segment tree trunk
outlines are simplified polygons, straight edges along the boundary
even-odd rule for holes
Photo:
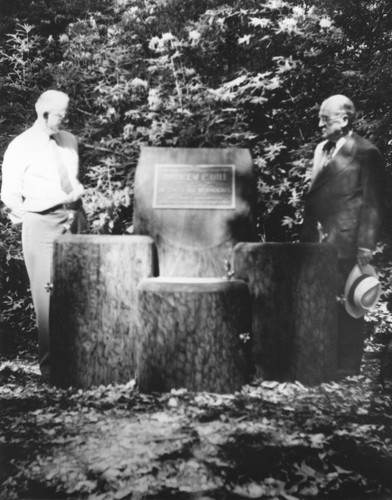
[[[50,332],[51,354],[51,375],[53,383],[62,387],[73,386],[87,388],[95,385],[115,383],[125,383],[135,375],[135,342],[138,316],[137,287],[141,280],[154,275],[154,246],[151,238],[144,236],[120,236],[70,235],[61,237],[55,242],[53,264],[53,287],[51,299]]]
[[[247,370],[250,362],[247,358],[248,345],[245,341],[249,330],[249,294],[247,285],[243,281],[208,278],[154,278],[143,280],[139,286],[139,306],[141,327],[139,331],[138,352],[138,378],[140,390],[144,392],[165,392],[175,388],[186,388],[193,391],[206,391],[222,393],[230,393],[241,388],[248,380]]]
[[[239,243],[234,250],[234,263],[235,277],[249,283],[253,312],[252,316],[253,358],[257,377],[282,381],[299,381],[306,384],[316,384],[336,378],[337,360],[337,262],[335,250],[329,244],[253,243]]]

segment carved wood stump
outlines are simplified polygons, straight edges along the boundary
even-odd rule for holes
[[[167,148],[143,147],[140,156],[135,175],[135,187],[134,228],[135,234],[144,234],[152,237],[156,245],[159,258],[159,276],[174,277],[180,276],[195,277],[221,277],[225,275],[225,260],[230,260],[234,245],[242,241],[255,241],[254,207],[256,194],[251,155],[248,149],[224,148]],[[181,177],[175,181],[175,175],[169,185],[179,184],[178,193],[179,200],[172,199],[173,193],[158,175],[159,168],[168,167],[178,168],[176,175]],[[223,209],[218,199],[208,202],[209,197],[199,193],[215,189],[227,189],[233,197],[233,205]],[[212,180],[214,176],[214,167],[234,168],[232,182],[227,184]],[[165,200],[170,199],[174,205],[160,206],[156,199],[159,188],[163,190],[160,196]],[[190,167],[193,173],[185,176]],[[197,179],[192,182],[189,177]]]
[[[305,384],[316,384],[336,378],[337,360],[337,260],[335,250],[327,244],[299,243],[239,243],[234,249],[233,264],[236,278],[245,280],[249,285],[253,310],[252,319],[253,348],[252,353],[257,377],[282,381],[292,381],[297,380]]]
[[[230,393],[241,388],[248,380],[248,344],[242,340],[242,334],[249,332],[249,293],[247,285],[243,281],[214,278],[150,278],[142,281],[139,286],[139,300],[140,322],[138,349],[138,381],[141,392],[166,392],[174,388],[186,388],[193,391],[207,391],[221,393]]]
[[[154,275],[154,258],[155,247],[150,237],[140,236],[66,235],[56,240],[54,249],[53,266],[53,287],[51,298],[50,327],[51,379],[54,384],[63,387],[72,386],[85,388],[113,383],[125,383],[135,375],[135,342],[138,316],[137,287],[141,280]]]

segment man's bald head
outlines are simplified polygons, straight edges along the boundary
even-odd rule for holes
[[[340,138],[345,136],[350,132],[355,116],[355,108],[353,103],[350,99],[343,95],[337,94],[326,99],[322,104],[319,113],[319,127],[324,138],[336,143]]]
[[[341,94],[336,94],[324,100],[321,106],[320,115],[325,113],[331,116],[343,115],[347,116],[348,121],[350,126],[352,124],[355,118],[356,111],[353,102],[347,97]]]

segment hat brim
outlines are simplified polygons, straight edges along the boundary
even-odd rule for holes
[[[360,269],[358,265],[355,265],[348,277],[346,281],[344,293],[345,301],[345,308],[348,314],[355,318],[359,318],[365,315],[370,309],[374,308],[378,301],[380,297],[381,293],[381,284],[378,288],[378,292],[372,308],[368,309],[358,307],[353,304],[347,299],[350,289],[354,282],[358,278],[363,274],[368,274],[366,275],[372,276],[378,280],[378,275],[374,268],[369,263]]]

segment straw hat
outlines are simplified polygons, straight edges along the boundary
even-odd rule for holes
[[[358,265],[354,266],[347,279],[344,292],[345,304],[346,311],[354,318],[358,318],[364,315],[376,306],[381,294],[381,285],[378,279],[378,276],[374,268],[369,263],[360,269]]]

